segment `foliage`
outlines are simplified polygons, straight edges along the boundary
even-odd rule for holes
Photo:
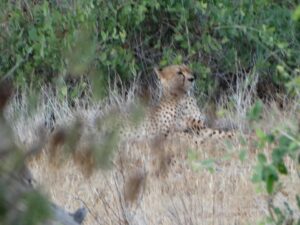
[[[26,156],[23,151],[16,146],[13,140],[12,131],[3,118],[3,109],[0,105],[0,129],[1,127],[0,136],[0,158],[3,163],[1,164],[0,169],[0,224],[18,224],[31,225],[44,223],[48,219],[51,217],[50,203],[48,201],[43,195],[36,190],[33,189],[29,183],[29,179],[25,173],[25,165],[24,165]],[[1,90],[0,91],[0,102],[6,101]]]
[[[78,122],[68,130],[67,135],[58,130],[59,135],[55,134],[48,138],[45,129],[40,126],[36,141],[35,139],[29,146],[22,145],[20,140],[16,138],[15,133],[10,122],[8,122],[7,115],[7,106],[13,94],[12,87],[9,83],[4,82],[0,84],[0,158],[1,162],[0,169],[0,224],[21,224],[25,225],[46,224],[81,224],[86,214],[86,209],[82,207],[73,213],[69,213],[62,208],[55,204],[50,202],[40,190],[33,184],[35,180],[27,166],[27,162],[42,151],[51,151],[45,147],[48,142],[51,148],[55,142],[57,146],[66,143],[67,147],[74,149],[78,141],[73,138],[78,138],[75,133],[80,128]],[[104,140],[105,147],[111,148],[114,146],[107,144]],[[108,134],[106,139],[111,139]],[[99,161],[97,157],[92,158]],[[87,155],[87,160],[91,161]],[[81,163],[85,160],[81,158]],[[64,152],[68,153],[66,148]],[[58,161],[56,165],[61,162]],[[52,149],[52,155],[54,150]]]
[[[289,157],[298,168],[300,165],[300,132],[299,127],[276,127],[269,133],[265,132],[260,129],[256,129],[256,135],[258,139],[257,147],[260,150],[257,156],[257,164],[255,168],[252,180],[256,183],[261,183],[265,184],[265,188],[270,198],[269,203],[269,213],[270,217],[269,219],[272,224],[295,224],[299,224],[300,220],[294,222],[293,211],[288,202],[285,202],[285,208],[283,209],[274,205],[273,198],[274,200],[276,194],[281,190],[283,180],[282,176],[289,176],[290,172],[286,164]],[[263,106],[260,101],[253,106],[248,115],[251,122],[260,121],[260,115],[263,110]],[[270,159],[263,151],[267,145],[272,147],[272,153]],[[299,195],[295,195],[295,201],[299,202]],[[300,210],[300,204],[298,204],[298,210]]]
[[[300,44],[298,13],[293,11],[297,5],[297,1],[290,0],[282,2],[265,0],[253,1],[235,1],[225,0],[204,2],[206,1],[142,0],[138,1],[126,0],[102,1],[104,0],[54,1],[50,0],[11,1],[6,0],[0,2],[0,22],[1,26],[0,43],[0,79],[11,78],[20,88],[29,84],[30,88],[39,88],[40,84],[51,82],[57,87],[63,88],[65,93],[66,87],[64,81],[54,82],[53,78],[75,75],[93,75],[93,83],[98,84],[116,75],[120,76],[124,81],[129,81],[141,71],[144,79],[148,80],[154,65],[188,62],[199,75],[198,86],[207,93],[214,84],[215,78],[229,79],[238,71],[256,70],[261,75],[261,79],[268,78],[280,85],[299,74],[299,68],[300,60],[299,56]]]

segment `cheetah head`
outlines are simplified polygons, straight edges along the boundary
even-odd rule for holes
[[[188,93],[193,87],[194,83],[196,77],[195,76],[187,66],[183,64],[184,65],[171,65],[160,69],[154,68],[155,72],[162,86],[164,95],[165,94],[169,94],[176,95],[176,96]]]

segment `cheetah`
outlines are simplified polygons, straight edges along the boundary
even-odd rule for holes
[[[233,134],[232,132],[227,132],[208,128],[205,124],[205,116],[200,111],[195,98],[193,97],[192,90],[195,84],[196,76],[194,75],[189,67],[183,64],[184,65],[171,65],[161,69],[155,68],[154,70],[157,77],[160,82],[162,89],[162,95],[158,103],[146,113],[144,121],[137,125],[121,129],[120,135],[127,139],[150,139],[159,136],[167,137],[168,135],[176,133],[194,139],[196,144],[199,143],[203,143],[207,139],[211,139],[223,137],[231,138]]]

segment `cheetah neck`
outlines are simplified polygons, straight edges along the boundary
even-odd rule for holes
[[[171,109],[175,112],[179,102],[183,99],[184,99],[185,95],[176,95],[169,93],[168,94],[164,94],[161,98],[158,104],[154,109],[155,112],[159,114],[159,113],[163,113],[165,109]]]
[[[186,97],[187,93],[185,92],[180,93],[178,92],[166,92],[168,93],[163,93],[162,97],[161,98],[161,102],[166,101],[175,101],[173,102],[179,101],[185,97]]]

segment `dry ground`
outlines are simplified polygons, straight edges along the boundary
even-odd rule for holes
[[[75,164],[68,160],[61,168],[56,168],[48,162],[48,155],[44,154],[30,163],[30,167],[36,180],[53,201],[65,207],[71,211],[83,205],[88,208],[89,214],[84,224],[128,224],[150,224],[258,224],[267,214],[267,199],[266,195],[257,191],[257,187],[250,181],[255,163],[255,151],[248,149],[248,157],[242,162],[239,158],[239,152],[243,147],[238,145],[229,153],[223,150],[210,148],[197,150],[197,159],[191,162],[183,157],[187,152],[183,149],[170,143],[166,146],[173,156],[172,160],[177,159],[177,163],[169,165],[166,169],[153,165],[153,158],[157,161],[162,160],[153,154],[148,146],[140,144],[126,147],[119,151],[124,151],[121,162],[118,159],[112,170],[95,172],[88,178],[84,177]],[[288,164],[292,174],[287,180],[286,185],[281,198],[291,200],[299,191],[300,183],[296,176],[296,172],[293,164],[289,162]],[[203,167],[198,161],[211,158],[218,159],[213,166],[215,171],[211,172]],[[192,165],[199,163],[200,168],[194,170]]]
[[[49,153],[44,151],[29,162],[29,166],[39,188],[50,197],[52,201],[72,211],[81,206],[85,206],[89,212],[84,224],[196,224],[257,224],[265,219],[268,214],[267,196],[262,186],[252,183],[251,179],[256,162],[256,155],[259,150],[255,146],[255,136],[251,132],[246,135],[239,131],[234,141],[229,144],[225,142],[217,143],[211,143],[198,147],[192,145],[186,141],[171,141],[163,143],[159,140],[149,143],[144,142],[136,143],[123,143],[115,154],[112,166],[107,170],[100,169],[91,171],[88,165],[83,165],[83,171],[80,160],[75,162],[70,158],[59,164],[51,162]],[[274,107],[268,106],[265,111],[261,124],[256,125],[265,130],[271,130],[276,126],[294,126],[300,117],[296,106],[286,111],[281,111]],[[19,140],[26,144],[33,143],[37,136],[36,129],[28,129],[39,124],[45,117],[46,108],[42,105],[41,109],[44,113],[35,113],[31,116],[26,115],[17,119],[10,118]],[[285,200],[294,203],[294,197],[296,193],[300,194],[300,181],[294,163],[287,159],[287,163],[290,174],[284,178],[283,188],[276,198],[280,206]],[[70,110],[61,110],[58,122],[70,120],[71,115],[80,115],[86,118],[92,118],[100,107],[90,107],[89,110],[81,109],[75,113]],[[262,151],[269,155],[272,148],[268,146]],[[22,106],[14,107],[11,112],[15,114],[16,109],[21,110]],[[240,156],[245,153],[245,159],[241,161]],[[242,135],[246,141],[241,141]]]

